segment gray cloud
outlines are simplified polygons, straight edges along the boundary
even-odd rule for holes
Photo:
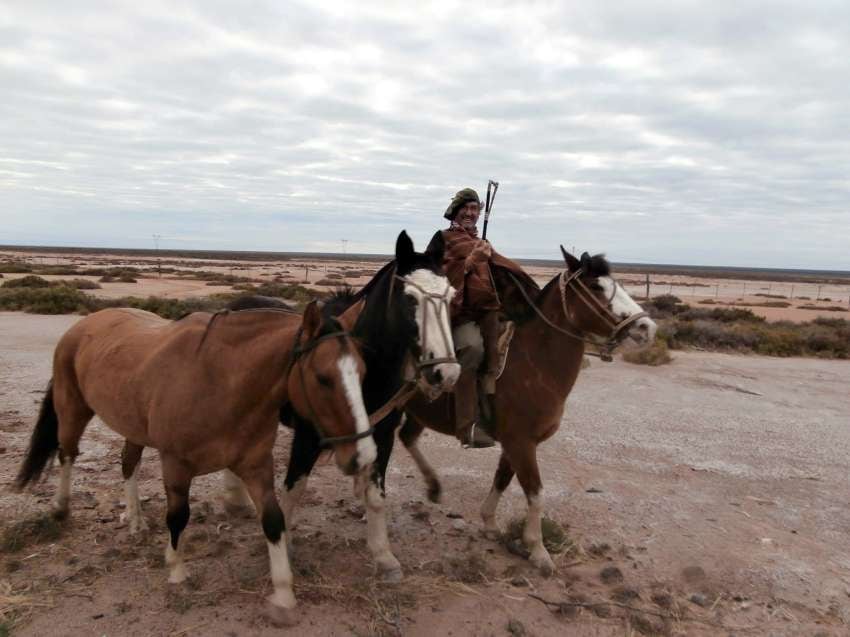
[[[29,2],[0,8],[0,243],[150,246],[154,231],[173,247],[336,251],[345,236],[352,251],[389,253],[398,230],[405,227],[422,243],[443,223],[441,213],[454,190],[495,178],[502,182],[490,232],[495,245],[508,255],[557,258],[557,243],[607,253],[616,260],[850,269],[848,222],[850,101],[850,5],[748,2],[722,8],[699,3],[492,3],[474,10],[455,2],[405,4],[351,3],[127,3],[121,6]]]

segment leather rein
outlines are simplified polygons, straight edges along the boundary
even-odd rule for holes
[[[591,291],[580,278],[585,272],[580,268],[568,276],[566,271],[560,272],[558,285],[563,315],[567,322],[575,331],[561,327],[548,318],[529,296],[525,289],[512,273],[508,272],[509,277],[519,289],[526,302],[547,325],[558,332],[584,343],[599,347],[600,352],[584,352],[588,355],[598,356],[602,361],[609,362],[613,360],[612,352],[621,342],[626,329],[640,319],[648,316],[648,313],[642,311],[620,320],[611,312],[611,306],[619,284],[612,278],[613,292],[604,305]],[[567,288],[571,289],[577,296],[611,331],[605,342],[601,343],[595,339],[588,338],[584,333],[573,326],[572,314],[569,310],[566,295]]]

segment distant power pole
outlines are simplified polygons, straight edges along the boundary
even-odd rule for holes
[[[159,244],[162,237],[160,234],[154,234],[152,235],[155,247],[157,263],[158,277],[161,278],[161,262],[159,254]]]
[[[346,255],[347,253],[347,245],[349,241],[348,239],[341,239],[341,241],[343,249],[343,255]]]

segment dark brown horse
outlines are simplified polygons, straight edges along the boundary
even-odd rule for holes
[[[542,486],[536,452],[537,446],[555,434],[561,424],[566,400],[580,371],[586,343],[598,338],[607,339],[606,349],[614,346],[628,335],[647,343],[655,338],[656,325],[610,275],[609,263],[600,255],[591,257],[585,253],[580,261],[562,249],[567,269],[550,281],[542,291],[519,289],[529,311],[527,319],[517,325],[504,371],[497,384],[495,437],[501,444],[502,452],[491,490],[480,510],[487,533],[498,533],[495,514],[501,495],[516,474],[527,498],[528,509],[523,538],[530,552],[530,559],[543,573],[551,573],[555,566],[542,541]],[[436,498],[441,491],[436,475],[417,447],[417,439],[425,427],[454,436],[454,426],[445,416],[450,413],[445,396],[431,403],[417,396],[406,408],[407,421],[400,430],[400,438],[417,463],[428,484],[429,497]],[[521,285],[519,281],[498,281],[501,287]]]
[[[55,351],[52,377],[17,483],[19,489],[36,480],[57,452],[62,467],[54,511],[61,518],[69,513],[71,472],[82,434],[94,414],[127,440],[129,448],[153,447],[159,450],[167,499],[167,523],[170,533],[165,555],[171,584],[186,579],[179,538],[189,519],[189,491],[193,477],[227,468],[243,481],[260,518],[267,541],[274,592],[270,598],[272,619],[289,624],[295,604],[285,538],[285,521],[274,492],[273,449],[281,406],[286,403],[316,426],[320,439],[333,445],[338,466],[349,475],[368,469],[377,456],[361,394],[361,380],[365,371],[360,352],[346,334],[363,306],[355,306],[337,320],[324,320],[313,302],[302,315],[278,310],[249,310],[219,315],[196,313],[173,323],[141,310],[107,309],[84,318],[65,333]],[[139,522],[134,473],[128,481],[128,513]]]

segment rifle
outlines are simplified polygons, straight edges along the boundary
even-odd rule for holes
[[[489,179],[487,188],[485,208],[485,213],[482,236],[482,240],[486,240],[489,219],[493,203],[499,186],[499,182]],[[491,188],[492,190],[492,196],[491,193]]]

